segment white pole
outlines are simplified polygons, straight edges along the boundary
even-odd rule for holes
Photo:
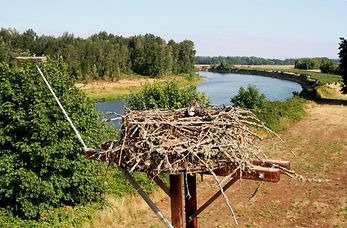
[[[61,104],[59,100],[52,89],[50,85],[46,79],[44,75],[36,63],[34,63],[36,67],[43,79],[45,83],[48,87],[50,91],[55,99],[58,105],[64,114],[66,118],[70,124],[77,136],[81,144],[83,145],[85,151],[87,148],[87,147],[79,133],[75,127],[73,123],[67,114],[65,110]]]

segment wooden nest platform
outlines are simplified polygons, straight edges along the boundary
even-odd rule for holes
[[[232,107],[213,107],[203,108],[196,102],[190,102],[188,109],[137,111],[128,111],[126,115],[119,117],[122,121],[120,132],[121,136],[120,140],[111,140],[101,145],[102,149],[87,149],[84,154],[89,159],[116,163],[129,181],[147,202],[148,198],[133,181],[127,170],[145,172],[169,195],[171,202],[172,224],[176,227],[183,227],[182,194],[182,174],[184,174],[186,223],[186,227],[197,228],[197,216],[215,200],[218,196],[223,195],[236,223],[237,221],[234,213],[224,192],[239,179],[246,179],[270,182],[279,182],[281,172],[290,175],[290,163],[286,161],[268,160],[266,156],[262,151],[260,145],[262,138],[254,131],[258,128],[264,129],[271,135],[277,135],[265,126],[251,111]],[[196,178],[196,173],[213,175],[219,188],[218,192],[197,209]],[[170,187],[166,186],[157,175],[167,173],[170,177]],[[167,227],[172,227],[164,218],[158,216]],[[150,208],[158,215],[157,210],[149,201]],[[216,176],[223,176],[222,181]]]
[[[87,152],[87,156],[96,160],[111,161],[129,167],[131,171],[142,171],[154,175],[160,174],[199,173],[210,172],[217,169],[223,169],[246,172],[252,172],[254,159],[262,161],[266,159],[259,146],[259,142],[262,138],[252,131],[253,127],[260,127],[272,134],[270,130],[263,125],[254,114],[247,110],[231,107],[203,108],[197,103],[192,103],[188,109],[140,111],[130,111],[122,117],[121,134],[121,141],[110,141],[102,145],[103,151],[98,153],[94,151]]]

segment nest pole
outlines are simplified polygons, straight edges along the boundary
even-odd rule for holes
[[[172,225],[176,228],[183,228],[183,207],[182,186],[182,175],[180,174],[178,175],[171,175],[169,176],[170,182],[170,189],[171,209],[171,215]]]
[[[186,223],[186,228],[197,228],[197,216],[193,217],[193,219],[189,220],[190,216],[194,214],[197,210],[197,203],[196,184],[196,175],[185,175],[184,181],[186,182],[184,183],[185,189],[185,203]]]

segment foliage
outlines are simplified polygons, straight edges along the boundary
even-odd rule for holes
[[[79,38],[75,38],[73,34],[64,33],[62,36],[56,38],[52,36],[38,36],[31,28],[20,35],[15,29],[6,29],[2,28],[0,31],[0,61],[4,61],[10,64],[13,57],[18,56],[21,52],[26,51],[39,56],[44,55],[48,56],[57,61],[61,56],[67,65],[69,72],[80,80],[106,79],[117,80],[124,74],[129,74],[133,73],[142,75],[155,76],[165,76],[169,74],[189,73],[194,70],[195,54],[194,45],[193,41],[185,40],[179,43],[171,40],[167,43],[161,38],[150,34],[134,36],[127,38],[102,32],[93,35],[86,39]]]
[[[253,109],[258,110],[256,109],[260,109],[264,106],[265,100],[265,94],[259,94],[259,93],[258,89],[254,86],[250,86],[249,84],[246,91],[242,86],[239,90],[239,94],[231,98],[231,101],[234,105],[235,106],[243,108]]]
[[[334,65],[333,61],[325,57],[318,57],[314,58],[301,58],[296,60],[295,63],[295,68],[300,69],[319,69],[322,65],[329,64]]]
[[[157,82],[153,84],[146,84],[142,90],[135,94],[130,95],[127,106],[128,105],[130,109],[138,110],[159,109],[175,109],[179,108],[186,107],[190,101],[195,100],[204,105],[207,104],[207,98],[206,94],[201,94],[196,91],[196,86],[192,86],[184,88],[180,88],[179,83],[175,80],[170,81],[162,82]]]
[[[107,192],[118,198],[122,197],[131,193],[136,193],[136,189],[125,179],[123,174],[118,170],[115,168],[108,176],[106,180],[107,184],[106,189]],[[148,177],[145,173],[141,172],[132,172],[131,175],[147,194],[150,194],[154,192],[158,187],[154,181]]]
[[[343,85],[342,92],[345,94],[347,94],[347,40],[343,38],[340,38],[339,50],[340,65],[339,65],[343,79]]]
[[[309,79],[311,79],[316,80],[318,85],[324,85],[328,84],[339,83],[342,81],[342,77],[340,75],[332,74],[328,74],[311,71],[304,70],[298,69],[275,68],[260,67],[254,67],[256,68],[252,68],[252,70],[256,70],[263,71],[265,70],[273,72],[282,73],[292,73],[300,75],[305,75]],[[250,70],[247,68],[238,67],[238,69],[245,69]]]
[[[101,171],[102,164],[85,160],[83,150],[69,124],[66,120],[33,64],[29,63],[20,64],[15,68],[1,62],[0,70],[0,206],[12,211],[16,215],[29,218],[37,218],[49,209],[65,205],[74,205],[91,201],[96,197],[98,192],[103,192]],[[95,112],[93,103],[81,92],[73,86],[74,80],[68,75],[64,64],[50,61],[38,64],[48,80],[88,146],[95,147],[110,137],[114,138],[115,131],[98,122],[99,114]]]
[[[319,68],[323,74],[324,73],[335,74],[337,70],[337,67],[333,64],[332,60],[331,62],[328,62],[320,66]]]
[[[292,122],[301,118],[305,113],[303,106],[306,100],[302,98],[295,94],[293,98],[289,98],[282,102],[280,101],[267,101],[264,94],[260,94],[256,87],[248,86],[247,90],[241,87],[237,96],[231,98],[231,102],[233,102],[234,106],[244,108],[253,109],[258,118],[265,123],[266,126],[275,131],[279,131],[283,130],[283,124],[279,124],[285,119],[289,122]]]
[[[275,59],[266,59],[252,56],[250,57],[229,56],[224,57],[224,56],[213,57],[207,56],[197,56],[196,59],[196,64],[207,64],[211,65],[216,64],[221,64],[224,60],[226,64],[231,65],[293,65],[295,61],[295,59],[287,59],[283,60]]]
[[[23,219],[19,217],[14,215],[8,210],[0,209],[0,227],[22,228],[23,227],[40,227],[44,228],[55,227],[79,227],[86,221],[91,218],[96,211],[104,206],[104,203],[96,202],[91,203],[93,204],[80,205],[73,207],[67,206],[48,211],[41,216],[38,220],[33,220]]]
[[[295,97],[289,98],[282,102],[280,101],[266,101],[261,109],[256,111],[255,113],[258,117],[261,120],[271,129],[277,132],[283,130],[285,124],[281,124],[284,120],[290,123],[300,119],[306,114],[304,110],[303,105],[306,101],[305,99],[298,96],[293,96]]]

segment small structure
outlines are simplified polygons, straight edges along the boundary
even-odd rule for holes
[[[259,142],[262,138],[251,129],[258,128],[264,129],[271,134],[275,134],[261,123],[250,111],[232,107],[196,108],[196,103],[191,103],[189,109],[139,111],[129,111],[125,116],[121,116],[121,141],[110,141],[103,144],[101,150],[89,149],[85,151],[86,158],[96,160],[113,162],[122,167],[126,167],[131,170],[146,172],[163,190],[171,198],[171,219],[174,227],[183,227],[184,223],[183,216],[183,200],[186,214],[185,223],[187,228],[197,227],[197,216],[222,194],[234,217],[236,224],[237,220],[224,192],[239,179],[247,179],[271,182],[279,182],[281,172],[289,171],[290,163],[286,161],[268,160],[259,146]],[[219,191],[197,209],[196,174],[203,174],[212,175],[219,187]],[[169,174],[170,183],[169,187],[164,184],[157,174]],[[184,200],[182,198],[182,175],[184,179]],[[191,105],[194,105],[196,111],[192,110]],[[222,176],[222,180],[218,180],[218,176]]]

